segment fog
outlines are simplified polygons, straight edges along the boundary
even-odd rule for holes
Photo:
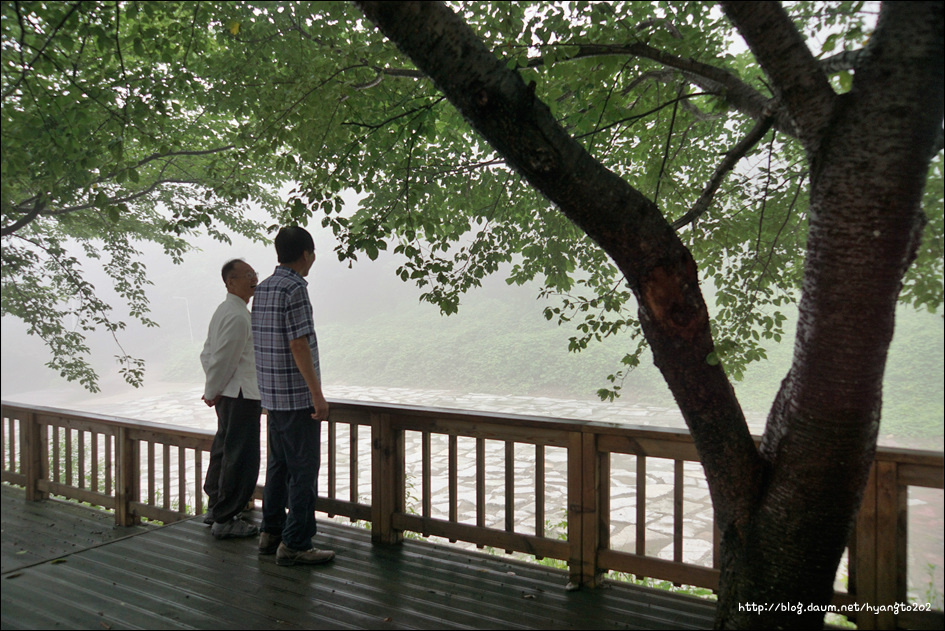
[[[203,382],[199,358],[210,317],[226,293],[219,271],[225,261],[241,257],[255,268],[261,280],[271,274],[277,264],[274,246],[231,235],[232,245],[221,243],[205,236],[191,241],[196,248],[185,255],[183,263],[176,266],[158,245],[147,243],[138,244],[152,284],[147,290],[151,308],[150,318],[160,324],[156,329],[143,326],[122,311],[124,306],[111,289],[110,282],[96,262],[84,259],[87,277],[115,309],[113,316],[126,322],[127,328],[117,334],[117,341],[109,333],[95,332],[88,335],[92,364],[98,373],[102,392],[94,397],[77,384],[69,383],[44,365],[50,358],[49,351],[38,337],[27,335],[27,324],[6,315],[2,319],[2,387],[4,399],[50,404],[132,394],[137,392],[121,379],[114,356],[125,353],[146,360],[145,393],[168,383]],[[426,328],[448,320],[433,305],[419,302],[420,291],[415,285],[402,282],[395,272],[399,264],[392,255],[383,251],[375,262],[362,255],[357,262],[339,262],[334,250],[337,243],[330,231],[314,224],[307,227],[316,240],[317,260],[307,280],[314,309],[327,388],[331,381],[333,358],[344,360],[345,350],[333,342],[332,330],[346,335],[359,330],[361,341],[376,343],[377,353],[369,362],[384,363],[390,354],[411,356],[419,364],[425,359],[402,345],[403,339],[370,338],[396,315],[396,321],[405,325],[407,338],[424,334],[414,329],[421,320]],[[552,333],[554,351],[567,359],[567,338],[572,332],[560,330],[544,319],[537,286],[509,287],[498,274],[465,297],[459,313],[448,318],[452,331],[475,323],[477,310],[491,302],[514,305],[514,312],[540,330]],[[442,349],[455,360],[455,373],[464,371],[461,349]],[[358,377],[348,370],[343,376],[349,381]],[[401,384],[421,388],[442,384]],[[541,356],[549,349],[533,349]],[[491,389],[502,390],[501,382]],[[593,389],[586,396],[594,399]],[[518,320],[516,327],[527,326]]]
[[[471,393],[510,397],[539,397],[586,402],[573,415],[607,414],[595,391],[610,385],[607,376],[621,368],[619,361],[630,345],[628,336],[613,338],[579,353],[568,353],[568,339],[575,331],[546,320],[542,312],[547,303],[537,300],[538,286],[508,286],[500,272],[464,296],[458,315],[440,316],[437,307],[419,301],[421,290],[394,274],[400,262],[384,251],[375,262],[364,256],[352,264],[337,261],[334,236],[314,222],[308,228],[316,240],[317,260],[308,278],[319,340],[325,392],[329,398],[347,398],[354,388],[400,388],[374,396],[403,398],[414,392],[438,391],[434,404],[467,407]],[[92,265],[86,271],[101,296],[109,297],[116,316],[129,326],[118,334],[118,344],[108,333],[96,332],[89,336],[93,364],[99,374],[102,393],[92,395],[44,366],[50,354],[40,339],[26,334],[26,324],[7,316],[2,319],[2,399],[115,414],[107,404],[186,390],[197,405],[204,376],[198,359],[212,313],[226,295],[219,268],[228,260],[241,257],[255,268],[261,279],[271,274],[277,263],[273,246],[234,236],[232,246],[204,237],[191,242],[197,247],[177,266],[154,244],[139,244],[153,285],[147,291],[157,328],[147,328],[126,317],[103,272]],[[881,439],[883,443],[927,446],[930,435],[941,441],[943,410],[942,378],[944,341],[942,316],[902,308],[888,366],[884,423],[891,428]],[[736,388],[755,431],[760,431],[767,410],[791,359],[791,340],[769,348],[770,361],[754,366]],[[665,409],[660,418],[675,426],[682,423],[672,399],[647,352],[641,365],[624,383],[616,406]],[[114,357],[125,352],[146,361],[145,385],[138,391],[122,381]]]
[[[206,236],[193,240],[194,250],[186,254],[182,264],[176,266],[159,246],[149,243],[139,244],[152,286],[146,289],[152,311],[148,316],[159,324],[156,328],[145,327],[122,311],[124,306],[111,289],[109,280],[100,268],[87,260],[85,270],[100,296],[106,296],[115,310],[113,315],[127,324],[127,329],[117,334],[117,342],[109,333],[95,332],[89,335],[93,363],[98,373],[104,395],[133,389],[120,378],[114,357],[123,351],[146,360],[145,388],[157,381],[175,380],[175,376],[202,376],[198,358],[212,313],[226,295],[220,271],[223,264],[233,258],[242,258],[255,268],[261,280],[270,275],[277,264],[274,246],[231,234],[232,244],[221,243]],[[418,304],[419,291],[395,277],[396,262],[385,253],[376,261],[359,261],[350,266],[339,262],[334,252],[335,242],[329,231],[309,226],[316,241],[317,262],[307,280],[318,327],[408,305],[419,312],[436,311],[435,306]],[[37,390],[53,389],[73,393],[84,393],[83,387],[65,381],[44,365],[49,358],[49,351],[38,337],[28,335],[26,323],[5,315],[2,319],[2,386],[4,398]]]

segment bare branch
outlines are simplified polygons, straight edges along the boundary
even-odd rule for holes
[[[726,176],[749,150],[755,146],[771,128],[774,119],[768,117],[758,122],[750,132],[737,144],[725,154],[725,158],[717,167],[705,189],[693,206],[687,213],[672,223],[672,227],[677,230],[693,222],[707,211],[717,190]]]

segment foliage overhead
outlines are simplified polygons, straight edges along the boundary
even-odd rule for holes
[[[550,302],[545,317],[575,327],[571,351],[613,335],[627,335],[627,354],[602,396],[615,396],[625,373],[639,363],[644,346],[626,281],[601,249],[544,200],[473,131],[441,93],[346,2],[38,3],[3,3],[3,312],[23,318],[51,345],[57,370],[92,385],[81,331],[93,326],[121,327],[85,279],[73,246],[82,245],[87,258],[101,255],[132,315],[147,320],[144,268],[135,259],[134,240],[155,240],[177,257],[198,228],[222,238],[231,232],[253,235],[260,229],[240,212],[248,202],[262,203],[279,223],[319,221],[336,235],[341,261],[390,250],[400,257],[399,277],[420,286],[423,298],[450,314],[459,308],[463,293],[494,273],[504,273],[511,284],[538,281]],[[783,307],[797,298],[806,230],[808,177],[803,151],[750,52],[738,50],[732,25],[708,2],[455,3],[453,5],[487,45],[530,84],[564,127],[603,163],[657,203],[693,253],[715,306],[712,314],[717,360],[735,377],[785,335]],[[867,42],[875,15],[865,2],[799,2],[787,7],[840,93],[850,88],[852,60]],[[919,259],[906,277],[903,300],[934,311],[942,305],[943,215],[941,152],[932,165],[926,207],[929,223]],[[278,206],[267,191],[277,182],[295,183],[289,203]],[[352,189],[361,196],[357,210],[342,209],[342,194]]]
[[[188,247],[188,238],[202,229],[222,241],[232,232],[254,237],[260,228],[242,215],[249,204],[276,205],[267,185],[277,181],[271,161],[248,156],[243,116],[220,108],[208,91],[216,70],[209,64],[221,42],[197,3],[3,2],[0,20],[2,27],[2,313],[20,318],[51,347],[50,367],[96,391],[97,376],[88,363],[87,331],[99,328],[116,335],[126,324],[89,279],[89,268],[100,268],[131,316],[150,326],[146,268],[140,257],[138,242],[156,242],[177,262]],[[120,371],[130,384],[141,384],[144,363],[125,352],[118,343]]]

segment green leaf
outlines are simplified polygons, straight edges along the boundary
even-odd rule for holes
[[[851,72],[847,71],[841,71],[837,76],[840,84],[841,92],[844,93],[851,91],[853,80],[853,76]]]

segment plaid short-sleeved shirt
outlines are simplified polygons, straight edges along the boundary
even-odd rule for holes
[[[262,406],[270,410],[297,410],[312,407],[313,401],[309,389],[296,365],[290,347],[290,341],[307,336],[316,373],[321,380],[317,341],[314,325],[312,306],[308,295],[307,282],[295,271],[280,265],[272,275],[257,286],[252,304],[252,328],[257,374]]]

